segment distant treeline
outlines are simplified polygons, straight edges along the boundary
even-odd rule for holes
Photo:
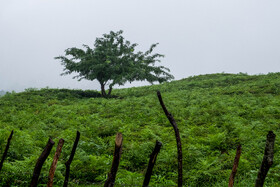
[[[3,90],[0,91],[0,96],[2,96],[6,94],[7,92]]]

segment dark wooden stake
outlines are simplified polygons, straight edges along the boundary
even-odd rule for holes
[[[7,155],[10,144],[10,142],[12,138],[13,134],[13,130],[12,130],[8,139],[4,153],[1,160],[0,167],[0,171],[1,171],[4,161]]]
[[[242,148],[240,144],[239,144],[236,151],[236,155],[235,157],[233,166],[231,175],[230,175],[228,187],[233,187],[234,183],[234,179],[237,172],[238,165],[241,154],[241,152]]]
[[[154,149],[151,155],[150,154],[150,158],[148,166],[145,177],[143,185],[143,187],[148,187],[152,173],[153,168],[156,162],[156,159],[159,152],[161,148],[162,144],[161,142],[157,141],[156,140],[156,144]]]
[[[35,167],[34,170],[32,179],[31,184],[30,186],[32,187],[36,187],[37,185],[41,170],[42,167],[45,161],[50,153],[53,146],[55,144],[53,140],[49,139],[47,144],[42,153],[38,159]]]
[[[78,143],[80,137],[80,133],[81,132],[77,131],[76,137],[71,153],[69,159],[65,164],[66,168],[66,173],[63,187],[67,187],[68,185],[68,181],[70,174],[70,165],[74,157],[75,153]]]
[[[115,147],[113,160],[112,165],[110,172],[109,174],[108,172],[108,177],[106,181],[105,182],[104,187],[113,187],[114,185],[117,172],[120,160],[122,149],[122,142],[123,140],[122,135],[121,133],[117,133],[115,141]]]
[[[175,134],[177,145],[178,163],[178,186],[181,187],[183,184],[183,176],[182,159],[182,149],[180,136],[178,127],[172,115],[168,111],[165,106],[161,96],[160,91],[157,91],[157,95],[160,103],[164,112],[168,119],[171,124],[172,125],[175,132]]]
[[[265,148],[263,160],[260,168],[258,174],[255,185],[255,187],[262,187],[264,184],[265,178],[269,170],[273,163],[273,162],[274,144],[276,135],[271,131],[269,131],[269,133],[267,135],[266,146]]]
[[[55,172],[57,165],[58,160],[61,153],[64,142],[64,139],[60,139],[58,143],[57,147],[53,160],[52,164],[50,168],[48,179],[47,187],[52,187],[53,185],[53,180]]]

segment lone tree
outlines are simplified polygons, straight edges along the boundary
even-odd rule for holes
[[[157,82],[161,83],[175,78],[167,72],[171,71],[167,68],[162,66],[155,66],[155,62],[160,62],[160,58],[164,57],[163,55],[158,53],[152,54],[153,51],[157,44],[152,44],[149,50],[145,52],[135,52],[136,43],[131,44],[129,41],[125,40],[122,35],[123,31],[121,30],[117,32],[112,31],[108,34],[103,34],[102,38],[96,38],[93,49],[87,45],[83,45],[85,50],[74,47],[65,50],[65,56],[59,56],[54,58],[61,60],[61,63],[64,67],[64,72],[60,75],[67,75],[73,73],[79,73],[74,78],[92,80],[97,79],[101,86],[101,93],[103,97],[110,96],[112,89],[114,85],[123,85],[127,82],[140,81],[146,80],[150,83]],[[109,85],[109,89],[106,93],[105,86]]]

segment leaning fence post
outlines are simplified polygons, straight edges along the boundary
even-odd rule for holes
[[[1,171],[4,161],[7,155],[10,144],[10,142],[12,138],[13,134],[13,130],[12,130],[8,139],[4,153],[1,160],[0,167],[0,171]]]
[[[258,174],[255,185],[255,187],[262,187],[264,184],[265,178],[269,170],[273,163],[273,159],[274,145],[276,135],[272,132],[274,131],[269,131],[269,132],[267,135],[266,146],[265,148],[263,160],[260,168]]]
[[[156,144],[154,149],[151,155],[150,154],[150,158],[147,170],[145,176],[144,182],[143,183],[143,187],[148,187],[152,173],[153,168],[156,162],[156,159],[159,152],[161,148],[162,144],[161,142],[157,141],[156,140]]]
[[[241,154],[241,148],[242,148],[240,144],[239,144],[236,151],[236,155],[235,157],[233,166],[231,175],[230,175],[228,187],[233,187],[235,175],[236,175],[238,165]]]
[[[38,159],[34,169],[33,175],[32,179],[31,184],[30,186],[32,187],[36,187],[37,185],[41,170],[42,167],[45,161],[50,153],[52,148],[54,144],[54,141],[49,138],[48,142],[42,153]]]
[[[175,134],[177,145],[178,163],[178,186],[181,187],[183,184],[183,174],[182,157],[182,149],[180,136],[178,127],[172,115],[168,111],[165,106],[161,96],[160,91],[157,91],[157,95],[160,103],[164,112],[168,119],[171,124],[172,125],[175,132]]]
[[[113,160],[112,165],[110,172],[109,174],[108,172],[108,177],[106,181],[105,182],[104,187],[113,187],[115,182],[115,179],[117,172],[120,160],[122,149],[122,142],[123,140],[122,135],[121,133],[117,133],[115,141],[115,147]]]
[[[70,156],[68,160],[65,164],[66,168],[66,173],[63,187],[67,187],[68,185],[68,181],[70,173],[70,165],[74,157],[75,153],[78,143],[80,137],[80,133],[81,132],[77,131],[75,142],[74,142]]]
[[[53,180],[55,172],[57,165],[58,160],[61,153],[64,142],[64,139],[60,139],[58,143],[57,147],[53,160],[52,164],[50,168],[48,180],[47,187],[52,187],[53,185]]]

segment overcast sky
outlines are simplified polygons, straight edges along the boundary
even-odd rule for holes
[[[225,72],[230,73],[246,72],[250,74],[256,74],[280,71],[280,0],[183,0],[179,1],[163,0],[0,0],[0,90],[14,91],[22,91],[26,88],[42,88],[46,87],[59,88],[100,89],[97,81],[89,81],[83,80],[79,82],[71,76],[60,76],[63,67],[58,60],[54,60],[55,56],[63,55],[66,48],[75,47],[82,47],[82,44],[92,45],[97,37],[112,30],[114,31],[123,30],[125,39],[139,44],[138,50],[147,50],[154,43],[160,43],[155,51],[165,55],[161,65],[169,68],[177,80],[194,75]],[[143,85],[143,83],[135,83],[127,86],[134,86]]]

